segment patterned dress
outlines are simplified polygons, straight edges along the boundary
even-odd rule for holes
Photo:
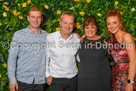
[[[128,75],[129,63],[129,58],[126,50],[123,45],[121,47],[121,44],[114,39],[113,45],[114,43],[114,45],[116,44],[116,48],[115,45],[113,48],[111,48],[111,54],[113,57],[115,61],[115,65],[113,66],[112,73],[112,91],[125,91],[125,89],[127,82]],[[136,91],[136,85],[134,85],[134,90],[132,91]]]

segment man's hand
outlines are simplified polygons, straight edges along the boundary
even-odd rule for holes
[[[10,89],[10,91],[18,91],[18,86],[17,82],[15,83],[11,83],[9,87]]]
[[[80,39],[80,35],[77,33],[75,33],[79,39]]]
[[[126,86],[126,90],[124,91],[133,91],[133,84],[131,83],[127,83]]]
[[[50,85],[51,85],[52,81],[52,77],[50,76],[46,78],[47,84]]]

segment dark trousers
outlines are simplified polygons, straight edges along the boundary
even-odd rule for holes
[[[45,86],[45,84],[29,84],[18,81],[18,91],[46,91]]]
[[[69,79],[67,78],[53,78],[52,82],[50,86],[50,90],[48,91],[77,91],[77,76],[74,77]]]

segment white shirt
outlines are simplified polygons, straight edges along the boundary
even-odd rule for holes
[[[60,33],[60,31],[59,31],[52,33],[48,34],[47,39],[47,41],[48,45],[47,43],[46,58],[46,77],[51,76],[55,78],[71,78],[75,76],[76,75],[77,75],[78,70],[77,68],[76,59],[79,60],[79,57],[77,56],[77,52],[79,48],[80,42],[80,41],[76,34],[71,34],[69,38],[65,40],[66,39],[63,39]]]

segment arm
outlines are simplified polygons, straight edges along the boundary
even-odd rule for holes
[[[47,35],[47,40],[46,53],[46,80],[48,85],[50,85],[52,82],[52,77],[50,75],[50,68],[49,70],[50,66],[49,68],[50,64],[50,60],[49,47],[50,44],[47,43],[49,43],[49,39]]]
[[[130,62],[129,60],[129,68],[128,79],[132,81],[134,81],[136,66],[136,61],[135,63],[136,60],[136,56],[135,58],[136,53],[135,48],[135,43],[131,35],[127,33],[126,33],[123,38],[124,41],[127,45],[126,46],[130,45],[129,44],[134,46],[128,47],[126,48]],[[133,91],[133,84],[131,83],[127,83],[126,87],[126,91]]]
[[[76,46],[77,48],[76,59],[79,63],[80,62],[79,51],[79,50],[81,46],[79,37],[77,35]]]
[[[84,36],[80,37],[80,41],[84,41],[82,40],[87,36],[83,35]]]
[[[10,83],[10,87],[9,85],[11,91],[15,91],[15,89],[18,90],[18,85],[16,79],[16,75],[15,77],[16,73],[15,74],[16,70],[16,62],[19,50],[17,45],[18,45],[17,41],[17,37],[16,33],[15,33],[12,40],[10,47],[10,49],[8,59],[8,75]]]
[[[77,61],[80,62],[79,53],[77,53],[76,58]]]
[[[80,35],[77,33],[73,32],[75,35],[76,33],[76,35],[80,40]]]

